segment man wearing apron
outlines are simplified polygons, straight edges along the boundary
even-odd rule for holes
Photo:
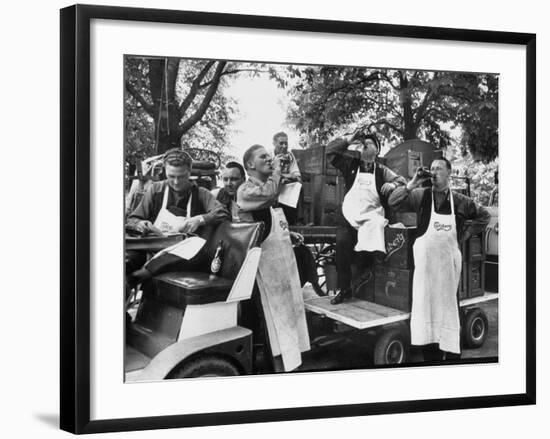
[[[229,214],[223,205],[215,200],[214,196],[206,189],[198,186],[189,179],[191,174],[192,160],[189,155],[179,148],[175,148],[166,152],[164,156],[164,164],[166,180],[153,183],[144,195],[140,203],[128,218],[127,223],[143,234],[152,233],[162,234],[181,233],[200,233],[205,230],[205,226],[217,224],[224,220],[229,219]],[[174,262],[173,255],[162,256],[153,260],[143,269],[138,270],[143,264],[145,258],[143,253],[132,253],[128,252],[126,269],[129,281],[136,283],[159,273]]]
[[[240,186],[246,179],[246,174],[242,165],[234,161],[230,161],[225,166],[225,168],[222,173],[221,179],[223,184],[223,188],[216,188],[211,191],[217,201],[224,205],[231,215],[232,221],[238,221],[238,206],[236,202],[236,197],[237,191]]]
[[[301,353],[310,349],[308,332],[305,316],[305,310],[296,259],[292,246],[288,223],[281,208],[273,208],[277,201],[281,186],[281,162],[277,156],[274,160],[262,145],[253,145],[244,153],[243,162],[250,179],[240,186],[237,195],[237,203],[240,209],[239,216],[241,221],[264,221],[266,226],[261,245],[262,252],[256,278],[260,295],[253,295],[253,301],[260,302],[259,310],[262,314],[270,352],[274,360],[274,371],[290,371],[296,369],[302,362]]]
[[[406,186],[396,189],[389,198],[389,205],[395,207],[405,204],[417,213],[418,222],[416,239],[413,248],[415,268],[413,280],[411,320],[411,344],[423,346],[424,359],[428,361],[460,358],[460,327],[457,291],[461,272],[462,260],[459,244],[471,236],[483,230],[491,217],[486,209],[477,205],[468,197],[451,191],[449,185],[451,170],[451,164],[446,158],[434,160],[431,166],[432,177],[426,177],[423,170],[419,168],[413,178]],[[431,178],[432,187],[418,187]],[[473,220],[473,225],[466,228],[464,224],[468,220]]]
[[[396,187],[406,184],[406,180],[395,173],[385,166],[376,162],[376,158],[379,152],[379,142],[375,135],[365,135],[360,132],[354,134],[333,140],[327,146],[327,158],[335,167],[341,171],[345,182],[345,194],[341,213],[339,217],[336,241],[336,264],[339,292],[332,300],[331,304],[338,304],[351,296],[352,266],[356,260],[357,252],[365,252],[368,259],[367,264],[370,268],[373,262],[373,252],[378,251],[385,252],[384,238],[385,214],[387,210],[387,197]],[[351,144],[356,150],[348,150]]]

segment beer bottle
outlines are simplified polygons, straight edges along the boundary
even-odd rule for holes
[[[223,259],[223,240],[220,240],[218,245],[216,249],[215,255],[211,263],[210,272],[215,275],[220,271],[222,265]]]

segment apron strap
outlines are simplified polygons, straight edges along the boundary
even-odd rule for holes
[[[166,209],[168,198],[169,191],[169,187],[167,183],[165,189],[164,193],[163,198],[161,209],[161,210]]]
[[[451,208],[451,215],[454,215],[454,205],[452,191],[450,187],[448,188],[449,192],[449,197]],[[433,189],[431,190],[432,200],[432,212],[436,212],[435,205],[435,197]]]
[[[169,192],[169,187],[167,183],[164,193],[161,209],[162,210],[166,210]],[[186,214],[186,219],[189,219],[191,216],[191,214],[192,192],[190,192],[190,193],[186,209],[187,209]]]
[[[192,192],[190,192],[189,199],[187,205],[186,219],[192,218],[191,217],[191,206],[192,196]]]

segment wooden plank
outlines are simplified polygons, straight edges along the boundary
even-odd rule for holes
[[[355,298],[346,301],[338,305],[334,305],[330,304],[331,296],[325,296],[304,301],[306,310],[323,315],[358,329],[366,329],[406,320],[410,319],[410,313],[408,313],[375,303]],[[465,299],[460,301],[460,306],[463,307],[498,299],[498,293],[491,293],[489,292],[479,297]]]
[[[306,309],[312,312],[323,315],[358,329],[366,329],[409,319],[409,313],[405,313],[385,306],[359,299],[353,298],[338,305],[329,304],[332,297],[328,296],[305,301],[305,305]]]
[[[480,303],[488,302],[489,301],[498,299],[498,293],[488,292],[487,292],[482,296],[464,299],[460,301],[460,305],[461,307],[468,306]]]

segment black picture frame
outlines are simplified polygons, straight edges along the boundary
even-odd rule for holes
[[[536,34],[518,33],[321,20],[134,8],[76,5],[61,10],[60,32],[61,70],[61,153],[60,157],[61,179],[61,278],[60,423],[63,430],[75,433],[90,433],[291,420],[460,409],[534,404],[536,400],[536,316],[535,311],[536,289],[536,148]],[[347,34],[470,42],[500,43],[524,46],[526,50],[526,146],[526,279],[526,361],[525,393],[489,396],[293,408],[217,413],[188,414],[121,419],[90,420],[90,204],[90,22],[95,19],[170,23],[247,28]]]

